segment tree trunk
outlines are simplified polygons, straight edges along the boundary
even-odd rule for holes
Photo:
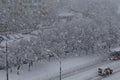
[[[17,75],[19,75],[20,71],[20,65],[18,65],[17,70]]]

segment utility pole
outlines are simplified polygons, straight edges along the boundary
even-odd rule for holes
[[[7,39],[6,40],[6,52],[5,50],[6,54],[5,53],[6,57],[6,80],[9,80],[9,76],[8,69],[8,50]],[[7,36],[7,35],[6,34],[6,36]]]
[[[60,80],[62,80],[62,72],[61,61],[61,55],[60,57]]]
[[[52,54],[58,59],[59,63],[59,80],[62,80],[62,66],[61,63],[62,65],[61,57],[61,53],[60,55],[60,56],[59,56],[54,53]]]

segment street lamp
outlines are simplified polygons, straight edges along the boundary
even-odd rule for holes
[[[5,34],[6,36],[6,38],[4,38],[5,42],[5,45],[4,46],[0,46],[1,49],[5,49],[4,50],[0,50],[1,51],[4,53],[5,53],[5,63],[6,75],[6,80],[9,80],[9,76],[8,67],[8,50],[7,37],[7,33]]]
[[[59,80],[62,80],[62,68],[61,63],[62,65],[61,59],[61,55],[60,58],[57,54],[53,53],[52,54],[58,59],[60,67],[59,68],[59,74],[60,72],[59,76]],[[48,53],[49,52],[51,51],[47,49]]]
[[[59,58],[58,55],[54,54],[58,59],[60,67],[59,68],[59,74],[60,72],[59,76],[59,80],[62,80],[62,67],[61,63],[62,65],[61,59],[61,55]]]
[[[0,45],[1,48],[5,48],[5,50],[0,50],[1,51],[4,53],[5,53],[5,62],[6,74],[6,80],[9,80],[9,76],[8,67],[8,48],[7,39],[5,39],[5,47],[1,46]]]
[[[62,72],[61,61],[61,56],[60,58],[60,62],[59,60],[60,64],[60,80],[62,80]]]
[[[9,80],[9,76],[8,67],[8,52],[7,54],[8,50],[7,39],[6,41],[6,50],[5,51],[6,55],[5,53],[6,57],[6,80]]]

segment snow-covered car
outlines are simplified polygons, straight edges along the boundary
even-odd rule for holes
[[[120,60],[120,51],[113,51],[115,52],[111,52],[109,58],[111,60]]]
[[[101,76],[105,76],[110,75],[114,72],[113,71],[111,68],[107,67],[108,68],[98,68],[98,75]]]

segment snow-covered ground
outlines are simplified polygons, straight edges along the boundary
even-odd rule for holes
[[[44,61],[39,62],[39,64],[37,63],[35,63],[33,67],[29,73],[28,70],[27,65],[23,66],[22,70],[21,71],[20,75],[16,75],[16,71],[14,71],[11,73],[10,73],[9,77],[11,78],[8,80],[48,80],[48,79],[59,75],[59,61],[55,60],[54,62],[54,60],[50,62]],[[87,66],[88,66],[97,62],[100,58],[96,56],[88,56],[84,57],[72,57],[64,59],[62,59],[62,73],[68,72],[72,70],[73,71],[77,69],[77,68],[81,68]],[[5,71],[0,71],[0,80],[6,80],[5,74],[6,75]]]
[[[97,79],[104,80],[119,80],[120,78],[119,76],[120,72],[120,61],[107,61],[101,60],[103,59],[99,56],[95,56],[91,55],[93,56],[87,56],[75,57],[71,57],[64,59],[62,59],[62,80],[99,80]],[[9,75],[10,79],[8,80],[59,80],[59,61],[54,59],[54,60],[50,61],[52,62],[43,61],[36,63],[34,63],[34,65],[29,73],[28,68],[28,66],[26,65],[24,65],[20,73],[20,75],[18,75],[17,76],[16,71],[14,71]],[[100,67],[109,67],[113,69],[113,75],[103,78],[102,78],[99,76],[97,76],[97,68]],[[6,80],[6,75],[5,71],[2,71],[1,69],[0,74],[0,80]]]

